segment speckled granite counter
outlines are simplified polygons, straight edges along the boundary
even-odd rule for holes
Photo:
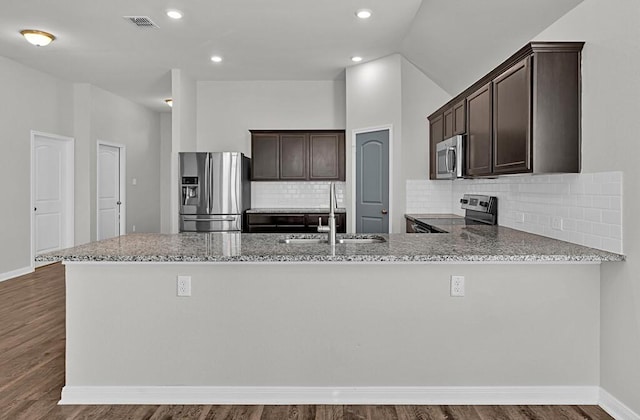
[[[188,233],[168,235],[164,234],[133,234],[37,256],[36,261],[49,261],[180,262],[499,262],[590,262],[623,261],[624,256],[498,226],[454,226],[449,234],[398,234],[382,235],[388,242],[373,244],[337,244],[333,250],[328,244],[285,244],[278,241],[290,235],[280,234],[242,234],[218,233],[208,234]]]
[[[329,208],[253,208],[246,211],[248,213],[303,213],[301,214],[310,213],[329,213]],[[346,208],[337,208],[334,213],[346,213]]]

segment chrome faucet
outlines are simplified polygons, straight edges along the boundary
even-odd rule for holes
[[[321,233],[328,233],[328,241],[330,245],[335,246],[336,240],[336,227],[335,210],[336,204],[335,187],[335,183],[330,183],[329,188],[329,211],[328,224],[325,226],[322,225],[322,220],[319,216],[319,223],[317,231]]]

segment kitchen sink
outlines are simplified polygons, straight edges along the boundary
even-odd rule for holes
[[[289,244],[317,244],[328,243],[327,239],[315,238],[298,238],[292,237],[294,238],[290,238],[280,239],[279,241],[280,243]]]
[[[382,243],[386,242],[386,239],[377,235],[348,235],[336,238],[336,244],[367,244]],[[318,235],[291,235],[288,237],[278,240],[279,243],[290,244],[327,244],[328,242],[325,235],[320,236]]]
[[[337,239],[337,242],[341,244],[364,244],[383,243],[387,241],[383,237],[379,236],[367,235],[369,236],[352,237],[348,237]]]

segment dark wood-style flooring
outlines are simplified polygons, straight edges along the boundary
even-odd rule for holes
[[[465,419],[480,420],[525,419],[612,419],[599,406],[353,406],[260,406],[61,406],[57,405],[64,382],[65,318],[64,267],[59,263],[37,269],[35,273],[0,283],[0,419],[48,419],[152,419],[156,420],[185,419],[238,420],[242,419],[263,420],[303,419],[332,420],[336,419],[347,420],[365,419],[374,420],[426,420],[430,419],[449,420]]]

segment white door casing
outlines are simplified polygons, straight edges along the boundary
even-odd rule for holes
[[[35,255],[72,246],[74,245],[74,139],[67,137],[34,131],[31,131],[31,241],[32,267],[35,266],[34,259]]]
[[[109,143],[98,141],[97,146],[97,186],[96,190],[97,202],[96,233],[97,240],[106,239],[124,234],[126,230],[124,199],[125,195],[124,187],[125,175],[124,171],[125,165],[125,150],[123,145]]]

